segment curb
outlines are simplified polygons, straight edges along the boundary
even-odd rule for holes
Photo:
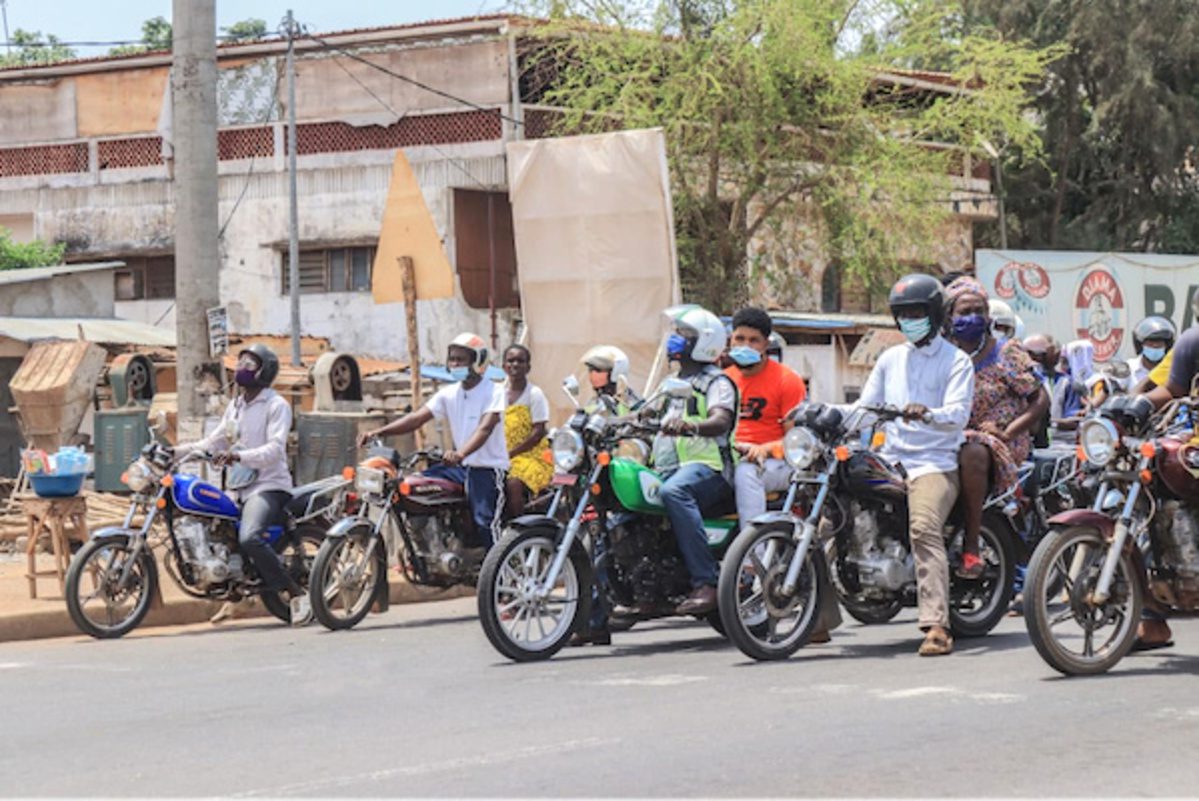
[[[64,601],[51,608],[6,616],[0,616],[0,643],[73,636],[86,636],[79,631],[71,620]],[[152,607],[138,630],[149,628],[191,624],[207,622],[222,606],[222,602],[185,598],[176,598]],[[389,577],[390,604],[406,604],[445,600],[473,596],[475,592],[469,587],[458,587],[443,589],[414,586],[393,572]],[[238,604],[232,620],[242,620],[270,616],[259,604],[248,606]]]

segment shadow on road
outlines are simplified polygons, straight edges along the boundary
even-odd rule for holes
[[[391,630],[423,629],[445,625],[454,625],[475,622],[479,619],[476,614],[470,614],[451,617],[439,617],[412,621],[374,624],[368,621],[346,631],[381,632]],[[326,629],[318,623],[313,623],[320,635],[343,633]]]
[[[1067,676],[1055,673],[1043,678],[1044,682],[1117,680],[1141,676],[1188,675],[1199,675],[1199,656],[1163,653],[1159,651],[1151,653],[1130,654],[1109,672],[1092,676]]]

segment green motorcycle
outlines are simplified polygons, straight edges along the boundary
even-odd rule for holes
[[[551,448],[556,469],[553,500],[546,515],[526,515],[510,522],[501,540],[491,549],[481,568],[477,597],[480,620],[490,643],[503,655],[515,661],[547,660],[565,645],[573,631],[585,629],[590,614],[593,554],[596,548],[606,556],[608,604],[648,610],[643,617],[669,616],[691,590],[689,576],[661,500],[663,478],[647,466],[648,440],[657,430],[657,423],[633,422],[617,416],[613,405],[592,413],[577,407],[577,385],[569,379],[565,384],[577,408],[567,425],[553,433]],[[737,534],[736,515],[704,520],[710,548],[718,560]],[[659,395],[688,398],[693,390],[687,381],[668,380]],[[706,618],[720,632],[720,616],[714,611]],[[570,509],[570,518],[564,523],[557,511]]]

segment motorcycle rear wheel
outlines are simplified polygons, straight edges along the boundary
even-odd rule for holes
[[[325,540],[314,561],[310,581],[310,599],[314,617],[329,630],[344,630],[352,628],[362,621],[370,611],[383,582],[387,567],[386,548],[381,541],[376,544],[374,553],[367,557],[370,544],[374,538],[373,530],[364,526],[365,531]]]
[[[1098,608],[1087,602],[1110,546],[1098,530],[1086,526],[1053,531],[1041,542],[1030,561],[1024,598],[1026,627],[1036,650],[1050,667],[1066,675],[1091,675],[1107,672],[1130,651],[1135,641],[1143,601],[1141,586],[1133,558],[1127,552],[1120,555],[1108,600]],[[1063,594],[1050,594],[1048,585],[1055,574],[1065,575]],[[1072,620],[1082,632],[1071,636],[1060,627]],[[1076,549],[1081,550],[1080,565],[1074,576],[1070,575]],[[1110,627],[1111,631],[1099,646],[1095,646],[1095,634]]]
[[[556,553],[558,532],[553,527],[530,529],[510,529],[486,556],[479,575],[477,600],[480,622],[489,641],[496,650],[513,661],[522,662],[548,659],[560,650],[584,620],[581,592],[590,592],[589,563],[585,551],[578,547],[572,548],[553,587],[545,598],[537,598],[536,589],[547,573]]]
[[[791,524],[777,524],[763,527],[749,526],[737,536],[722,561],[717,595],[719,612],[726,636],[747,656],[762,661],[785,659],[805,645],[818,621],[820,608],[819,571],[826,569],[823,553],[814,542],[800,570],[795,592],[783,597],[781,584],[796,548]],[[780,633],[780,623],[786,624]]]
[[[145,546],[134,562],[128,562],[133,553],[127,537],[92,540],[82,547],[73,558],[65,577],[65,592],[67,608],[72,620],[81,631],[97,639],[120,638],[135,628],[143,621],[158,590],[157,566],[150,548]],[[126,565],[131,568],[124,589],[118,590],[116,585]],[[98,599],[100,606],[90,605]],[[95,616],[102,613],[103,621]]]
[[[964,638],[985,636],[1007,615],[1014,592],[1015,570],[1014,533],[1001,515],[987,512],[983,515],[980,533],[979,554],[985,566],[981,579],[963,580],[951,574],[949,615],[951,629],[955,636]],[[963,596],[972,600],[981,588],[976,608],[965,609],[962,602]],[[955,534],[951,550],[960,550],[961,530]]]

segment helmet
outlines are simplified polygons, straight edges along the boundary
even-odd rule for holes
[[[466,332],[458,335],[450,343],[450,347],[458,347],[473,352],[474,356],[472,365],[477,372],[483,370],[487,364],[489,354],[484,341],[479,335]]]
[[[259,363],[259,367],[255,374],[254,381],[254,386],[261,387],[270,387],[279,373],[280,363],[278,357],[270,348],[261,343],[254,343],[238,351],[238,357],[248,353],[256,358]]]
[[[784,338],[777,332],[773,332],[769,335],[766,354],[768,358],[773,358],[781,362],[784,349],[786,343]]]
[[[582,357],[581,362],[590,368],[609,372],[609,383],[616,383],[621,379],[627,379],[629,368],[629,360],[627,354],[619,348],[611,345],[599,345],[591,348]]]
[[[703,363],[715,363],[726,348],[727,336],[724,324],[711,312],[697,305],[668,308],[665,313],[671,321],[674,329],[687,340],[688,348],[685,352],[693,361]]]
[[[1024,320],[1019,315],[1015,315],[1015,324],[1014,339],[1021,340],[1024,338],[1026,331]]]
[[[1138,323],[1133,331],[1133,342],[1135,351],[1138,355],[1142,353],[1145,342],[1151,339],[1167,341],[1167,349],[1173,347],[1176,337],[1176,329],[1170,320],[1162,316],[1153,315],[1145,318]]]
[[[940,331],[945,315],[945,295],[940,281],[932,276],[924,274],[909,274],[898,281],[893,287],[889,295],[889,307],[898,324],[898,310],[916,307],[926,309],[934,332]]]
[[[1001,300],[993,299],[988,302],[988,315],[992,322],[992,331],[997,327],[1009,328],[1015,331],[1017,328],[1017,317],[1009,305]]]

